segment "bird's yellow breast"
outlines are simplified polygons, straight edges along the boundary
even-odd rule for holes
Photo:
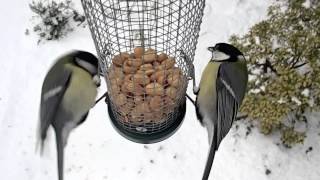
[[[63,104],[69,108],[67,108],[75,114],[80,113],[85,113],[94,105],[96,96],[97,94],[97,88],[92,79],[92,76],[87,72],[80,68],[76,67],[72,67],[72,74],[69,85],[69,88],[66,90]]]
[[[198,103],[201,104],[203,110],[208,111],[210,111],[214,109],[216,104],[216,101],[214,101],[216,98],[216,81],[218,73],[219,67],[221,63],[217,62],[209,62],[202,74],[200,82],[199,91],[197,98]]]

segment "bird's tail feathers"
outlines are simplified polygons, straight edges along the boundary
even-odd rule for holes
[[[43,154],[44,150],[44,142],[45,144],[44,140],[38,139],[37,140],[35,150],[36,154],[39,150],[40,156],[43,156],[44,152]]]
[[[217,147],[216,148],[217,144],[216,142],[217,138],[217,132],[214,127],[213,129],[213,133],[211,138],[209,138],[210,140],[210,144],[209,151],[206,163],[205,169],[203,175],[202,180],[208,180],[212,166],[215,155],[215,154]]]
[[[62,132],[56,131],[56,141],[57,153],[57,157],[58,173],[58,178],[59,180],[63,180],[64,166],[64,144],[63,137],[61,133]]]
[[[44,135],[43,132],[41,130],[41,123],[42,122],[38,123],[36,136],[35,152],[36,154],[39,150],[40,153],[40,156],[43,156],[44,149],[46,137],[47,136],[46,132]]]

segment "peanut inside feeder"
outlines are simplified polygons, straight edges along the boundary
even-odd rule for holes
[[[123,52],[113,57],[112,64],[107,73],[106,77],[109,77],[111,100],[114,104],[116,110],[119,112],[122,123],[131,123],[136,125],[150,123],[162,123],[166,121],[168,115],[174,111],[174,107],[179,104],[178,93],[184,91],[184,87],[186,83],[186,77],[182,72],[179,67],[175,66],[175,58],[169,56],[163,52],[158,53],[153,49],[150,48],[146,50],[141,47],[137,47],[131,52]]]

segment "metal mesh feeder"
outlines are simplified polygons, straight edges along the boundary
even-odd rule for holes
[[[111,122],[121,135],[133,141],[141,143],[151,143],[158,142],[172,135],[182,123],[186,109],[186,100],[185,95],[189,79],[194,79],[193,60],[200,28],[205,2],[204,0],[81,0],[82,2],[99,58],[102,72],[107,82],[108,94],[106,101]]]

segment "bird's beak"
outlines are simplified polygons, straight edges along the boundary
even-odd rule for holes
[[[211,46],[206,49],[211,52],[211,61],[214,61],[215,59],[215,52],[216,50],[215,46]]]
[[[215,51],[217,49],[215,47],[211,46],[212,47],[208,47],[207,50],[209,50],[211,52]]]
[[[93,80],[98,88],[99,86],[100,88],[101,83],[101,79],[100,79],[99,75],[95,75],[93,78]]]

